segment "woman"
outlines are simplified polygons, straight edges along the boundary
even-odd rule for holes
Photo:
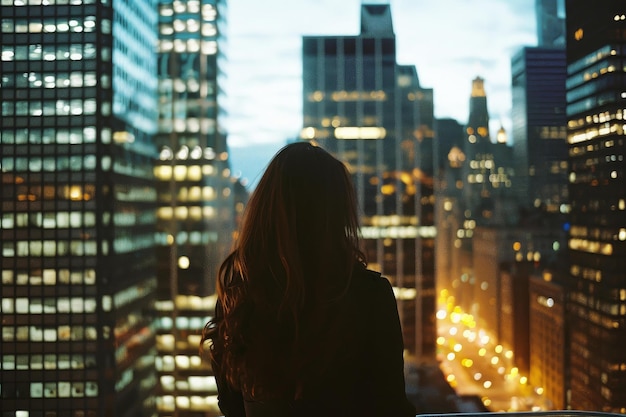
[[[359,249],[357,209],[353,185],[344,165],[321,148],[305,142],[286,145],[271,161],[248,203],[242,227],[234,249],[220,267],[217,285],[218,299],[215,316],[205,327],[202,346],[208,350],[218,385],[219,407],[226,416],[415,416],[415,409],[406,399],[403,369],[403,343],[395,299],[389,282],[377,273],[367,270],[363,254]]]

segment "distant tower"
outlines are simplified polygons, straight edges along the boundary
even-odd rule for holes
[[[420,360],[434,361],[436,344],[434,278],[433,129],[433,90],[420,86],[415,67],[396,64],[396,45],[389,4],[366,4],[361,6],[361,34],[356,36],[307,36],[303,38],[303,120],[302,139],[314,141],[327,149],[345,163],[353,176],[362,215],[361,220],[364,248],[372,268],[381,270],[397,289],[399,306],[406,348]]]
[[[612,0],[595,0],[591,8],[587,0],[567,0],[567,9],[567,140],[569,148],[569,195],[571,203],[569,238],[568,244],[570,264],[566,272],[569,285],[568,312],[570,327],[571,409],[610,411],[620,413],[626,413],[626,350],[623,345],[626,338],[626,166],[626,142],[623,126],[624,115],[623,64],[626,60],[626,40],[623,35],[626,30],[626,3]]]
[[[468,142],[471,144],[489,142],[489,115],[487,105],[487,98],[484,86],[484,79],[480,77],[476,77],[472,82],[472,86],[469,110],[469,116],[467,126]]]
[[[490,218],[493,209],[489,184],[488,183],[489,173],[495,168],[489,130],[489,118],[486,93],[484,87],[484,78],[476,77],[472,82],[472,87],[470,99],[468,122],[466,126],[466,140],[463,148],[466,159],[463,169],[465,186],[463,190],[464,198],[465,216],[474,219]]]

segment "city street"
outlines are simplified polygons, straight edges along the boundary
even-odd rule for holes
[[[448,313],[445,307],[438,312],[438,357],[442,371],[459,395],[479,395],[486,407],[495,412],[502,411],[534,411],[545,409],[542,405],[544,399],[537,393],[542,391],[529,386],[526,375],[521,375],[513,363],[513,353],[496,344],[487,332],[479,329],[471,316],[463,313],[457,308]]]

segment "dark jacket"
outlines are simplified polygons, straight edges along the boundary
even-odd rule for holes
[[[363,268],[355,273],[349,290],[345,297],[324,326],[319,346],[323,349],[324,341],[334,341],[329,345],[340,346],[332,352],[320,352],[328,365],[307,380],[302,381],[302,399],[281,399],[266,401],[253,400],[245,393],[232,389],[226,382],[217,363],[213,363],[218,389],[219,406],[226,417],[339,416],[404,417],[415,416],[416,409],[406,398],[405,390],[402,336],[395,298],[390,283],[378,273]],[[345,343],[336,343],[337,339]]]

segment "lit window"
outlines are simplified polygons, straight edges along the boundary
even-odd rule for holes
[[[70,390],[71,386],[69,382],[58,382],[57,386],[58,392],[58,397],[62,397],[65,398],[70,397]]]
[[[74,397],[83,397],[85,393],[84,384],[83,382],[74,382],[72,383],[71,396]]]
[[[14,311],[14,299],[8,298],[2,298],[2,303],[1,301],[2,308],[2,312],[5,313],[13,313]]]
[[[44,385],[44,397],[49,398],[53,398],[57,397],[56,384],[56,382],[46,382]]]
[[[187,174],[187,167],[180,165],[178,165],[174,167],[174,178],[176,181],[180,181],[184,180]]]
[[[184,369],[188,369],[190,364],[189,357],[187,356],[181,355],[177,355],[176,358],[176,364],[177,368]]]
[[[187,218],[188,216],[188,208],[186,207],[180,207],[180,206],[175,208],[175,217],[178,219],[183,220]]]
[[[15,312],[19,314],[23,314],[28,313],[29,307],[29,299],[27,298],[16,298],[15,301]]]
[[[13,271],[11,270],[3,270],[2,273],[2,283],[5,284],[13,284]]]
[[[5,341],[14,341],[15,339],[15,328],[12,326],[3,326],[2,331],[2,340]]]
[[[203,41],[201,44],[202,53],[208,55],[213,55],[217,53],[217,42],[215,41]]]
[[[70,340],[72,337],[72,331],[70,326],[66,325],[63,325],[58,327],[58,332],[59,333],[55,332],[55,341],[57,336],[58,336],[58,340]],[[53,340],[46,339],[46,341],[51,341]]]
[[[211,218],[215,217],[216,213],[216,211],[214,207],[210,206],[207,206],[203,207],[203,214],[205,218]]]
[[[206,23],[202,24],[202,35],[208,37],[214,36],[218,33],[217,32],[215,25],[211,23]]]
[[[189,208],[189,212],[188,214],[190,219],[197,220],[201,220],[202,218],[202,207],[196,206],[194,206]]]
[[[182,409],[188,409],[190,405],[190,401],[189,397],[183,396],[177,396],[176,399],[176,406]]]
[[[197,181],[201,180],[202,176],[202,171],[200,166],[194,165],[195,166],[191,166],[188,168],[187,177],[188,179],[193,181]]]
[[[31,398],[42,398],[43,396],[43,383],[39,382],[34,382],[30,384],[30,392]]]
[[[53,269],[44,269],[43,272],[43,284],[46,285],[55,285],[56,283],[56,271]]]
[[[162,329],[167,330],[172,328],[173,322],[171,317],[161,317],[160,322],[161,326],[159,327]]]

